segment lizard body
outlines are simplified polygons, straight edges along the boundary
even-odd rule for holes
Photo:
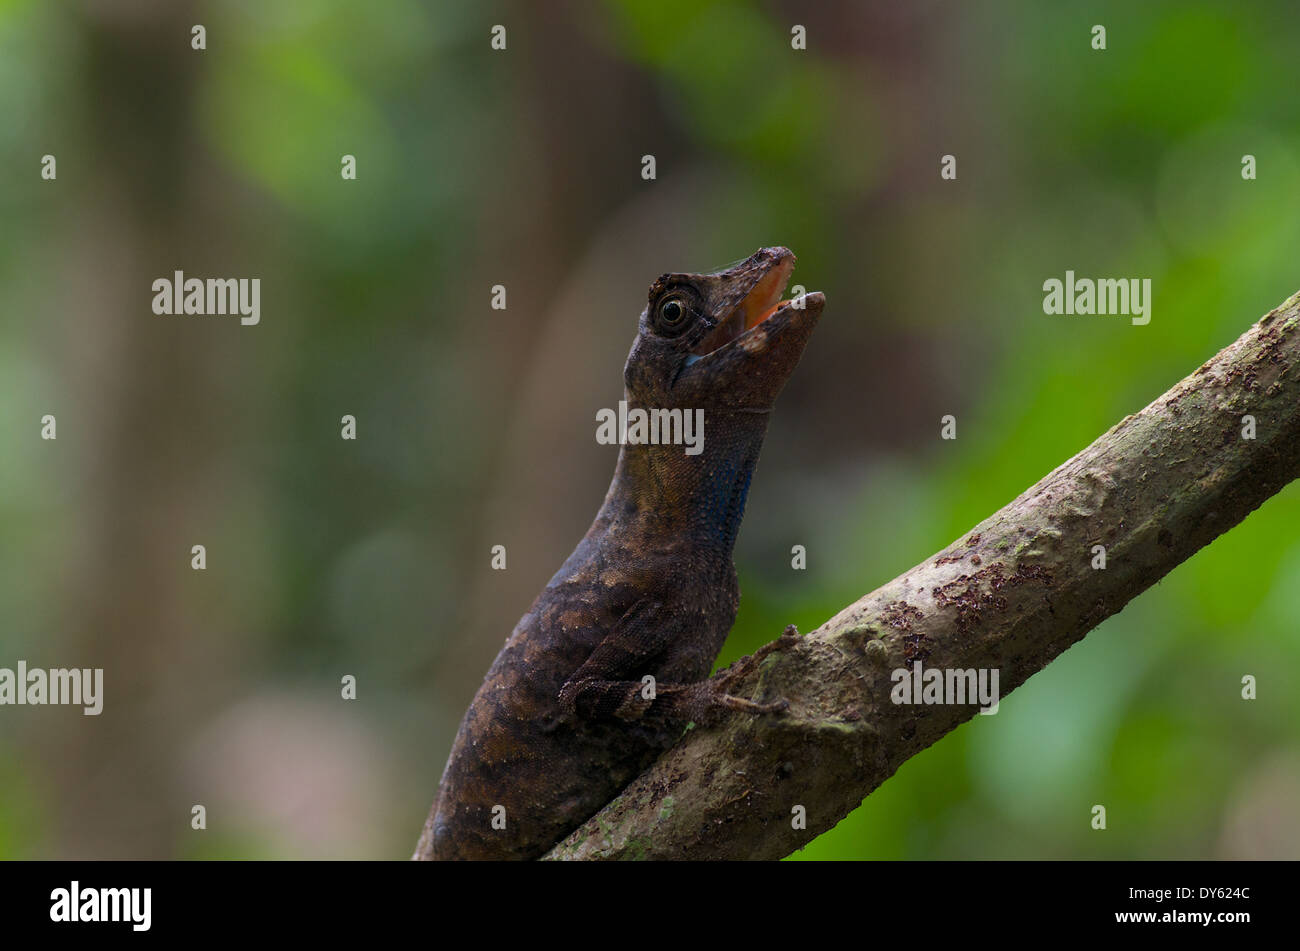
[[[763,714],[784,708],[731,696],[724,689],[745,667],[744,663],[708,678],[737,612],[739,591],[732,555],[750,482],[775,399],[797,363],[825,302],[818,292],[778,303],[795,261],[785,248],[764,248],[734,267],[711,274],[664,274],[654,283],[624,370],[626,400],[633,409],[704,409],[705,435],[700,453],[688,455],[679,444],[624,444],[603,505],[585,536],[525,614],[491,667],[462,722],[415,857],[439,859],[534,859],[595,813],[681,735],[684,724],[729,709]],[[654,677],[652,696],[642,678]]]

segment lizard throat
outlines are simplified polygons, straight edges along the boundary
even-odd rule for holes
[[[632,528],[626,522],[635,520],[639,534],[653,536],[655,541],[673,545],[685,543],[729,556],[738,535],[752,477],[766,431],[768,414],[730,413],[708,416],[715,422],[704,441],[704,451],[695,457],[686,455],[680,446],[626,445],[622,447],[609,499],[623,514],[624,529]]]

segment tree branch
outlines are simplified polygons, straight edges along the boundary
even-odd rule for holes
[[[604,809],[547,854],[551,859],[775,859],[790,853],[838,822],[907,760],[976,713],[974,705],[907,705],[891,703],[891,671],[921,661],[925,667],[997,669],[1004,696],[1194,553],[1234,525],[1300,474],[1300,306],[1299,293],[1264,317],[1243,336],[1135,416],[1128,416],[1087,448],[941,552],[843,610],[789,650],[770,656],[737,692],[763,700],[786,697],[791,707],[783,715],[731,718],[713,728],[692,730]],[[792,808],[805,807],[807,830],[792,829]],[[1105,570],[1093,568],[1096,545],[1105,546]],[[1255,418],[1255,439],[1243,436],[1246,415]]]

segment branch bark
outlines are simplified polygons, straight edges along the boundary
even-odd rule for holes
[[[1260,320],[1246,334],[1137,414],[1132,415],[944,550],[838,613],[791,649],[770,656],[737,692],[763,700],[786,697],[791,705],[784,715],[731,718],[713,728],[692,730],[604,809],[547,854],[547,859],[775,859],[790,853],[833,826],[911,757],[972,716],[978,708],[970,705],[904,705],[891,703],[891,671],[921,661],[925,667],[998,669],[1004,696],[1187,558],[1236,524],[1300,473],[1300,292]],[[807,830],[792,830],[792,807],[806,808]],[[1106,568],[1092,568],[1095,545],[1105,545]],[[1242,435],[1247,414],[1255,418],[1255,439]]]

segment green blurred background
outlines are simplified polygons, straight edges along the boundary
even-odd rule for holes
[[[1300,287],[1300,13],[1294,3],[829,3],[614,0],[602,3],[0,1],[0,665],[105,667],[105,713],[92,719],[69,707],[0,708],[0,857],[405,857],[413,848],[461,714],[507,633],[589,524],[607,485],[617,450],[594,443],[594,412],[620,398],[622,365],[649,282],[664,270],[707,270],[777,243],[800,256],[793,281],[827,293],[827,312],[775,414],[736,552],[744,599],[724,664],[795,623],[805,631],[949,542],[1201,363]],[[1300,487],[1291,486],[1005,700],[910,761],[850,816],[799,854],[811,858],[1300,857]],[[261,277],[262,322],[153,316],[151,282],[179,268],[191,276]],[[1070,269],[1082,276],[1151,277],[1152,321],[1043,315],[1041,283]],[[1259,700],[1240,700],[1241,676],[1259,677]],[[1107,805],[1109,830],[1090,829],[1092,804]],[[957,181],[939,179],[941,155],[957,156]],[[58,441],[38,438],[44,414],[58,417]],[[790,50],[791,25],[807,26],[808,50]],[[958,440],[939,439],[942,415],[958,417]],[[357,416],[358,441],[340,440],[342,415]],[[207,571],[190,570],[191,545],[207,546]],[[358,180],[340,179],[341,155],[357,156]],[[808,547],[808,570],[790,570],[793,544]],[[358,677],[358,700],[339,699],[343,675]],[[508,287],[507,310],[489,308],[493,284]],[[192,805],[207,807],[207,831],[190,830]],[[190,49],[193,23],[207,27],[207,51]],[[495,544],[507,546],[508,571],[489,568]],[[57,181],[39,178],[45,153],[57,157]],[[657,181],[640,179],[645,153],[657,156]],[[1091,49],[1092,24],[1107,27],[1107,50]],[[489,49],[496,23],[507,26],[507,50]],[[1257,156],[1258,180],[1241,179],[1245,153]]]

